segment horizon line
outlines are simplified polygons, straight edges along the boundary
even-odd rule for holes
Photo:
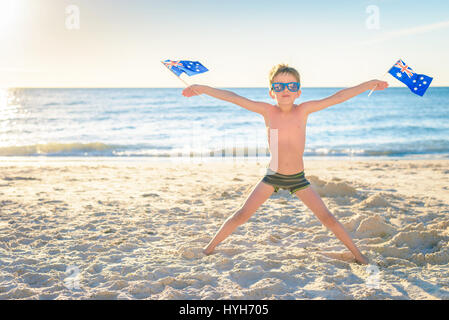
[[[43,87],[35,86],[19,86],[1,87],[0,85],[0,89],[183,89],[187,87],[117,87],[113,86],[109,87],[103,86],[105,87],[85,87],[79,86],[57,87],[47,86]],[[215,86],[215,88],[220,88],[253,89],[251,88],[258,89],[269,89],[268,87],[248,86],[241,86],[237,87],[227,86]],[[312,86],[308,87],[302,87],[306,89],[317,88],[350,88],[350,86],[342,87],[344,86]],[[432,88],[448,88],[449,85],[436,85]],[[405,86],[389,86],[389,88],[408,88]]]

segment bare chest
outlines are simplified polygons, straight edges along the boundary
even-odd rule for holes
[[[307,120],[307,115],[298,106],[290,113],[286,115],[281,112],[277,107],[273,106],[264,118],[267,130],[271,129],[275,129],[284,135],[288,135],[288,132],[292,132],[305,131],[306,124]]]

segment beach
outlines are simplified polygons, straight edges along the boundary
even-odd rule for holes
[[[170,161],[122,160],[79,158],[24,157],[0,160],[0,299],[449,299],[449,160],[359,160],[304,160],[306,177],[331,211],[350,233],[356,244],[371,262],[368,266],[357,264],[348,250],[313,214],[299,199],[284,190],[272,195],[256,212],[247,223],[243,224],[207,257],[202,251],[226,218],[241,206],[253,188],[265,174],[267,161]]]

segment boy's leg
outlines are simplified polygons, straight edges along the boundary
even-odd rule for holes
[[[274,190],[274,187],[263,182],[264,181],[259,181],[259,183],[255,186],[250,194],[247,198],[243,206],[227,219],[207,246],[204,250],[204,254],[209,254],[213,251],[215,247],[225,239],[240,225],[246,222],[266,200],[270,197]]]
[[[359,250],[354,243],[349,234],[344,228],[342,224],[336,219],[328,209],[316,191],[310,186],[306,188],[295,192],[296,196],[308,207],[323,224],[325,226],[333,232],[336,236],[353,254],[357,261],[366,265],[368,262],[367,258],[363,256]]]

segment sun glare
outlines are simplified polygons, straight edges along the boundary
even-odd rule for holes
[[[7,102],[7,89],[0,88],[0,110],[2,110],[6,108]]]
[[[17,16],[18,9],[20,2],[21,1],[15,0],[0,0],[0,35],[2,35],[10,31]]]

